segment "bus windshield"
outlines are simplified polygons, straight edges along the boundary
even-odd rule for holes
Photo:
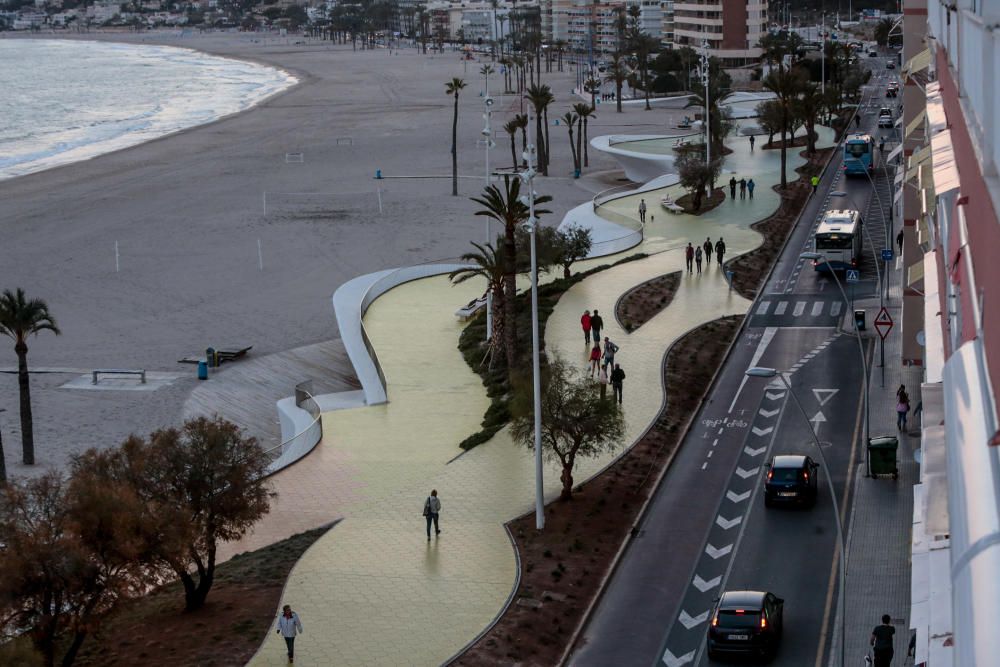
[[[853,245],[853,236],[846,234],[824,234],[816,236],[816,250],[842,250],[851,249]]]
[[[855,157],[860,157],[869,153],[869,146],[867,142],[852,142],[846,144],[846,151],[851,155]]]

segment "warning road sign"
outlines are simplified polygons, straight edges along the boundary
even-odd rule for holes
[[[874,325],[882,340],[885,339],[893,327],[894,323],[887,310],[883,307],[878,314],[874,321]]]

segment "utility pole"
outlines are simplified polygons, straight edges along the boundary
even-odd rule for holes
[[[820,32],[821,50],[821,94],[825,95],[825,46],[826,42],[825,31],[825,11],[822,15]]]
[[[711,139],[710,116],[709,70],[709,44],[707,39],[703,40],[702,69],[702,77],[704,89],[705,119],[706,141],[706,164],[710,164],[711,160]]]

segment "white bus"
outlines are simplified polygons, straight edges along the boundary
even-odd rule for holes
[[[857,210],[827,210],[814,235],[814,251],[824,256],[826,261],[819,259],[813,260],[814,270],[820,271],[857,269],[860,263],[862,245],[863,221]]]

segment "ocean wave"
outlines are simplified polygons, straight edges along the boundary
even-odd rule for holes
[[[0,179],[18,176],[104,154],[208,122],[251,107],[297,82],[296,78],[283,70],[234,59],[207,55],[190,49],[156,45],[135,45],[98,42],[47,40],[20,40],[0,43],[0,61],[6,64],[0,75],[0,89],[6,90],[7,103],[0,103],[0,112],[6,119],[0,134]]]

